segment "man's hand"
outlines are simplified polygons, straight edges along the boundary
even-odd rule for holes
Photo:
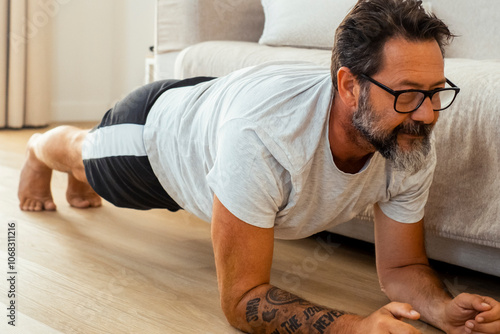
[[[479,333],[500,334],[500,303],[492,298],[472,294],[462,293],[456,297],[446,305],[445,310],[446,321],[449,325],[447,332],[448,334]]]
[[[420,318],[420,314],[412,309],[411,305],[403,303],[392,302],[392,303],[386,305],[367,317],[359,321],[353,328],[353,333],[387,334],[391,333],[406,334],[418,334],[422,333],[414,327],[402,321],[403,318],[414,320],[418,320]]]

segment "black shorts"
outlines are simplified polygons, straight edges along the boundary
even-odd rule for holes
[[[183,80],[169,80],[153,82],[134,91],[118,103],[105,114],[100,124],[90,131],[83,144],[82,155],[87,179],[92,188],[104,199],[119,207],[146,210],[156,208],[165,208],[171,211],[176,211],[182,208],[166,193],[153,171],[146,153],[142,135],[148,114],[158,97],[167,90],[179,87],[190,86],[213,79],[209,77],[197,77]]]

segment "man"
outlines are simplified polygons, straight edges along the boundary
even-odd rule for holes
[[[459,89],[444,77],[443,47],[451,35],[445,24],[422,10],[420,0],[360,0],[337,29],[331,72],[307,63],[272,63],[241,70],[219,79],[203,78],[155,83],[136,91],[108,112],[99,126],[90,132],[68,127],[60,127],[32,138],[28,145],[28,159],[22,171],[19,192],[21,210],[37,211],[56,209],[49,188],[52,168],[69,173],[67,199],[75,208],[100,206],[100,198],[93,190],[116,205],[140,209],[165,208],[174,211],[183,208],[210,222],[222,307],[229,322],[245,332],[282,333],[290,322],[299,333],[419,333],[416,329],[400,320],[420,318],[450,333],[500,333],[500,303],[488,297],[462,294],[453,299],[447,294],[429,266],[424,250],[423,212],[436,161],[431,131],[441,111],[451,105]],[[274,238],[295,239],[305,237],[350,219],[369,204],[374,204],[377,267],[382,288],[393,302],[364,318],[314,304],[269,284]]]

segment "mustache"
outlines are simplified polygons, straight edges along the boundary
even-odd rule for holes
[[[409,123],[403,123],[396,127],[393,132],[395,135],[400,134],[405,134],[418,136],[427,137],[431,134],[434,127],[434,124],[427,124],[420,122],[413,122]]]

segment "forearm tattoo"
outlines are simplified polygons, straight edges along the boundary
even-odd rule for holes
[[[267,292],[264,298],[254,298],[248,301],[246,307],[246,322],[253,328],[255,333],[287,334],[300,333],[318,333],[322,334],[326,332],[334,322],[337,319],[345,313],[313,304],[297,296],[276,287],[271,287]]]

